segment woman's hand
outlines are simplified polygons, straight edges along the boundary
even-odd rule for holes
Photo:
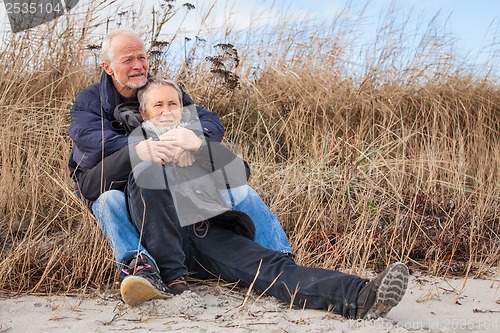
[[[188,129],[184,128],[177,128],[169,131],[160,136],[158,140],[170,143],[172,146],[176,147],[181,148],[187,151],[195,151],[199,149],[203,143],[203,140],[198,137],[194,132]]]

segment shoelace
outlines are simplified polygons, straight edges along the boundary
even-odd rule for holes
[[[185,280],[181,279],[176,279],[171,282],[169,284],[170,287],[177,284],[185,284],[183,285],[187,284]]]
[[[127,275],[135,274],[140,271],[142,270],[151,268],[152,266],[143,260],[142,254],[141,252],[137,258],[135,265],[135,272],[132,270],[133,273],[131,273],[131,267],[129,266],[124,267],[122,268],[122,272]]]

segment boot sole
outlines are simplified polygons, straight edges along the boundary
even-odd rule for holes
[[[380,286],[377,291],[375,301],[365,315],[363,319],[374,319],[385,316],[388,312],[400,302],[405,294],[408,284],[408,276],[409,274],[407,266],[399,262],[393,264],[382,279]]]
[[[173,297],[172,295],[168,295],[163,293],[159,291],[146,279],[142,277],[130,275],[125,278],[122,282],[120,288],[122,298],[125,303],[131,306],[135,306],[143,303],[149,300],[154,299],[167,299]]]

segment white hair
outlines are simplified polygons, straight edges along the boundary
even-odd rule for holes
[[[140,104],[139,108],[141,111],[145,111],[146,105],[146,96],[149,91],[154,88],[164,86],[170,86],[174,88],[177,92],[177,96],[179,100],[180,107],[183,108],[182,98],[183,96],[182,91],[178,85],[172,80],[167,79],[160,76],[156,76],[148,78],[147,84],[138,91],[137,96]]]
[[[107,34],[104,38],[102,44],[100,56],[101,60],[110,63],[112,62],[114,55],[114,51],[111,46],[112,42],[115,37],[122,36],[127,36],[134,37],[142,41],[141,36],[132,29],[125,28],[121,28],[113,31]]]

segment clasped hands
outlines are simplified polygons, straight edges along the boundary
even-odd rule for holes
[[[150,138],[139,143],[135,147],[138,155],[143,161],[150,160],[158,163],[162,165],[166,163],[173,163],[181,167],[185,167],[190,166],[194,163],[195,159],[193,152],[199,149],[203,142],[193,131],[185,128],[177,128],[168,131],[159,137],[159,140],[156,141]]]

